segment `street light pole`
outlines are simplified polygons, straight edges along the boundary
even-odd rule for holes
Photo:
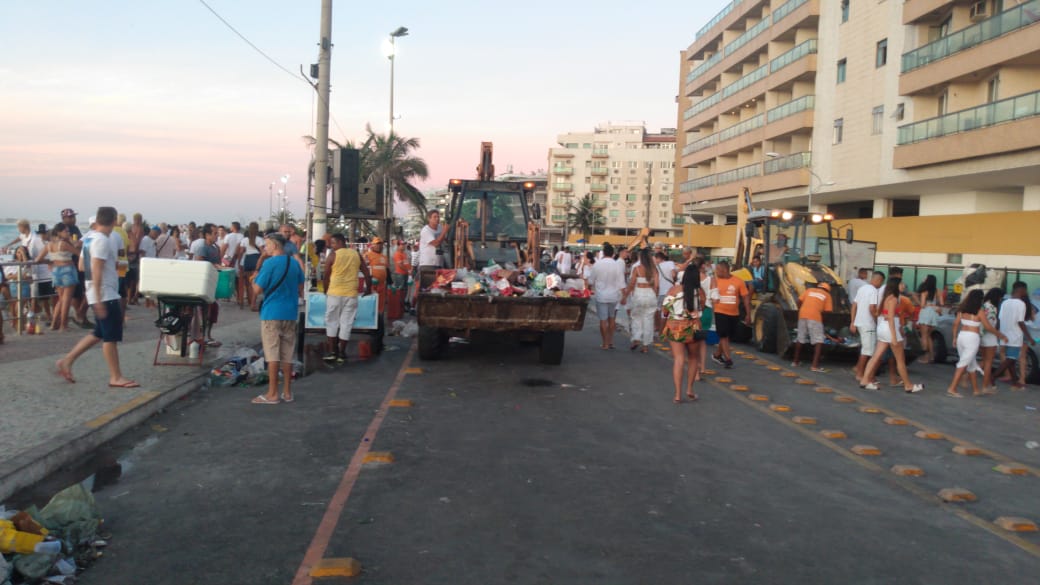
[[[394,86],[395,76],[396,38],[407,36],[409,31],[407,27],[401,26],[389,33],[389,48],[387,56],[390,62],[389,122],[389,129],[387,141],[389,145],[394,137],[394,123],[395,119],[394,108]],[[393,205],[394,201],[392,184],[390,183],[388,175],[384,171],[384,212],[386,220],[385,224],[386,256],[390,259],[390,243],[393,220]]]
[[[395,117],[394,112],[394,89],[395,67],[396,45],[396,38],[402,37],[408,35],[408,28],[402,26],[389,33],[390,44],[387,56],[390,62],[390,85],[389,108],[389,131],[391,135],[393,134]]]

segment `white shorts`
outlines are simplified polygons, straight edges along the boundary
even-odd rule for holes
[[[876,333],[877,341],[887,343],[891,345],[893,341],[892,335],[889,329],[889,323],[887,318],[879,318]],[[897,329],[895,333],[895,342],[901,343],[905,340],[899,330],[900,326],[900,319],[894,318],[895,324]]]
[[[987,331],[982,334],[981,341],[981,347],[988,348],[994,348],[999,345],[999,341],[996,335],[992,334]]]
[[[797,327],[797,336],[796,341],[799,343],[811,343],[814,345],[823,343],[825,338],[823,326],[822,322],[808,319],[799,319]]]
[[[874,355],[877,342],[877,334],[876,330],[872,329],[869,330],[861,328],[857,328],[859,334],[861,346],[861,355],[870,357]]]
[[[327,295],[325,316],[327,336],[331,338],[337,337],[341,340],[348,341],[358,311],[358,296],[351,297],[332,295]]]

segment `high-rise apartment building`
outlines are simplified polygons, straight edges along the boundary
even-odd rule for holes
[[[749,186],[759,206],[824,209],[844,219],[947,215],[1040,210],[1040,0],[880,0],[733,0],[699,31],[681,58],[676,209],[703,222],[722,224],[735,210],[737,193]]]
[[[658,134],[647,133],[642,123],[609,123],[598,127],[593,132],[564,134],[557,137],[558,146],[549,150],[549,166],[547,226],[565,227],[569,210],[587,195],[591,196],[595,208],[600,211],[602,224],[594,229],[594,233],[604,235],[633,235],[647,227],[655,237],[672,237],[682,232],[683,217],[673,212],[674,175],[676,162],[675,149],[676,137],[674,129],[664,129]]]

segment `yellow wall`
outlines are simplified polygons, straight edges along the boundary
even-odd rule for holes
[[[877,242],[879,252],[900,252],[1021,255],[1026,256],[1040,255],[1040,240],[1036,236],[1040,220],[1040,211],[1011,212],[937,216],[884,218],[834,221],[834,226],[844,226],[851,223],[856,240]],[[716,248],[733,248],[736,226],[685,225],[682,242],[685,245]]]

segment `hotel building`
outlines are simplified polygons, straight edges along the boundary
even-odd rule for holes
[[[1040,0],[890,0],[734,0],[699,30],[681,57],[678,106],[676,210],[700,224],[726,225],[735,213],[738,192],[750,187],[756,207],[826,210],[855,227],[857,239],[878,241],[879,262],[943,265],[973,262],[1040,269],[1040,241],[1029,235],[1040,222]],[[701,238],[731,248],[734,237],[688,225],[687,238]]]

